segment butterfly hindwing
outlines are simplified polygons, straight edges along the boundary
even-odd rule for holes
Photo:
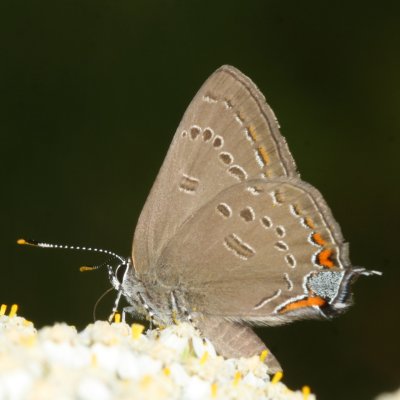
[[[280,323],[279,306],[290,300],[308,296],[308,289],[303,277],[324,270],[340,270],[349,264],[345,246],[341,233],[320,193],[310,185],[296,178],[277,178],[271,181],[251,180],[231,186],[218,194],[188,219],[175,234],[162,253],[155,268],[156,281],[165,292],[179,287],[189,303],[190,308],[206,314],[250,322],[271,324]]]

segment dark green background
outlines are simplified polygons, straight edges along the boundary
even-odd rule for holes
[[[186,106],[208,75],[225,62],[238,67],[258,84],[278,116],[303,178],[318,187],[326,198],[351,245],[352,263],[384,271],[384,277],[363,278],[355,285],[356,305],[344,316],[331,322],[303,322],[283,327],[262,330],[266,341],[284,366],[285,382],[293,389],[308,383],[321,399],[369,399],[381,391],[393,390],[400,384],[399,307],[400,280],[399,249],[400,7],[398,2],[338,1],[151,1],[147,0],[1,1],[0,7],[0,110],[2,211],[1,222],[1,302],[20,304],[20,313],[40,326],[63,320],[81,327],[92,319],[92,307],[100,294],[109,286],[105,272],[78,273],[78,266],[102,261],[97,255],[17,247],[15,239],[22,236],[63,243],[92,245],[111,249],[123,255],[129,255],[136,220]],[[110,294],[99,309],[98,317],[107,317],[114,299]]]

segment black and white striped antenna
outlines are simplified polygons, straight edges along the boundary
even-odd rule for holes
[[[43,242],[38,241],[31,239],[26,239],[22,238],[17,240],[17,244],[22,245],[27,245],[35,247],[48,248],[57,249],[76,250],[80,251],[95,252],[105,254],[111,256],[111,259],[116,259],[120,261],[125,264],[127,260],[123,257],[109,250],[98,248],[60,244]],[[109,263],[104,263],[97,266],[84,266],[80,267],[80,271],[87,271],[97,269]]]

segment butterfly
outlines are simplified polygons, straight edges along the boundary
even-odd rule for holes
[[[328,206],[319,191],[301,179],[287,144],[280,132],[276,117],[260,91],[250,79],[234,67],[225,65],[214,72],[201,87],[184,114],[140,216],[135,230],[131,258],[127,260],[112,253],[121,263],[115,270],[108,266],[111,283],[118,292],[115,309],[123,295],[129,304],[125,311],[152,321],[159,325],[167,325],[182,321],[190,321],[212,342],[218,352],[225,357],[249,357],[263,352],[267,347],[250,327],[256,325],[275,326],[303,319],[331,318],[344,312],[352,303],[351,283],[359,276],[379,273],[352,266],[349,259],[348,246]],[[269,351],[266,360],[271,373],[281,370],[280,363]]]

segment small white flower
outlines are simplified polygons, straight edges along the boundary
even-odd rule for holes
[[[180,354],[184,352],[184,350],[188,348],[188,338],[186,337],[181,337],[177,336],[174,332],[168,329],[164,329],[160,334],[159,341],[165,346],[175,351]]]
[[[192,343],[194,352],[198,358],[201,358],[204,354],[206,352],[212,357],[216,357],[216,352],[214,347],[208,339],[204,339],[198,336],[193,336],[192,339]]]
[[[117,372],[119,376],[123,379],[139,379],[146,375],[150,376],[159,374],[162,368],[162,362],[158,360],[155,360],[146,355],[135,355],[131,353],[123,353],[119,360],[119,364],[117,368]]]
[[[101,400],[109,400],[113,398],[112,394],[108,387],[100,379],[96,379],[92,377],[84,377],[79,384],[77,391],[77,396],[79,400],[94,400],[92,399]]]
[[[34,378],[29,372],[22,369],[17,369],[4,373],[3,371],[0,376],[0,399],[16,400],[22,399],[26,397],[33,383]]]
[[[183,389],[182,399],[189,400],[203,400],[209,398],[211,393],[211,387],[210,383],[206,382],[195,376],[191,377]]]
[[[179,386],[183,387],[184,386],[189,382],[190,378],[190,377],[186,371],[183,366],[177,363],[173,363],[173,364],[169,366],[171,379],[173,379],[175,383]]]
[[[243,383],[258,388],[262,388],[265,386],[265,382],[261,379],[256,377],[255,376],[252,372],[250,372],[246,374],[243,379]]]

